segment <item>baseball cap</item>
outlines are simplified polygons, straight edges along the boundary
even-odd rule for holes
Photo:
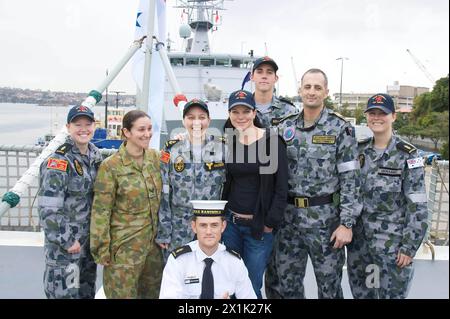
[[[92,121],[96,121],[95,120],[94,114],[91,109],[85,106],[81,105],[79,106],[75,106],[71,108],[68,114],[67,119],[67,123],[71,123],[75,118],[81,116],[85,116],[92,120]]]
[[[183,118],[184,118],[189,109],[194,106],[198,106],[204,110],[208,115],[209,117],[209,112],[207,104],[203,101],[195,98],[188,102],[184,105],[183,114]]]
[[[381,93],[373,96],[369,98],[365,112],[367,112],[370,110],[374,109],[378,109],[382,110],[385,114],[395,113],[395,109],[394,102],[391,96],[390,96],[386,94],[381,94]]]
[[[261,58],[259,58],[254,61],[253,67],[252,71],[254,71],[262,64],[267,64],[271,65],[274,69],[275,73],[278,69],[278,67],[275,61],[271,58],[267,56]]]
[[[240,105],[246,106],[255,111],[256,107],[253,95],[251,92],[244,90],[238,90],[233,92],[232,92],[229,97],[229,103],[228,110],[230,110],[234,107]]]

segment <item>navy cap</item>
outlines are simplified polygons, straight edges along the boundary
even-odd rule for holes
[[[254,71],[262,64],[268,64],[272,66],[273,67],[275,72],[278,70],[278,66],[275,61],[271,58],[267,56],[264,57],[260,58],[259,58],[254,61],[253,68],[252,70]]]
[[[373,109],[378,109],[382,110],[385,114],[395,113],[395,109],[394,102],[391,96],[390,96],[386,94],[377,94],[369,98],[365,112],[367,112]]]
[[[186,103],[183,110],[183,118],[184,118],[189,109],[194,106],[198,106],[204,110],[208,115],[209,117],[209,112],[207,104],[203,101],[199,99],[192,99],[192,100]]]
[[[92,121],[96,121],[95,120],[94,114],[91,109],[85,106],[81,105],[79,106],[75,106],[71,108],[68,114],[67,119],[67,123],[71,123],[75,118],[81,116],[85,116],[92,120]]]
[[[228,201],[220,200],[191,200],[190,203],[191,203],[193,207],[193,211],[192,211],[194,216],[203,217],[223,217],[225,216],[224,209],[227,202]]]
[[[257,109],[256,108],[255,101],[252,93],[248,91],[243,90],[239,90],[231,93],[229,97],[229,103],[228,110],[230,110],[234,107],[240,105],[246,106],[253,110]]]

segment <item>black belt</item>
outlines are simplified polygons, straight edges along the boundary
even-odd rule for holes
[[[333,194],[329,194],[331,195],[327,195],[315,197],[288,197],[287,202],[289,204],[291,204],[299,208],[305,208],[313,206],[318,206],[328,204],[333,202]]]
[[[231,222],[235,224],[245,226],[249,226],[252,224],[253,220],[253,218],[245,218],[239,217],[234,213],[231,211],[230,210],[231,216]]]

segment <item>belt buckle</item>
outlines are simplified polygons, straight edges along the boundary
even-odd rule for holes
[[[231,220],[233,224],[237,224],[236,219],[236,217],[234,213],[232,213],[231,216]]]
[[[304,197],[295,197],[295,206],[299,208],[305,208],[309,207],[309,202],[308,198]]]

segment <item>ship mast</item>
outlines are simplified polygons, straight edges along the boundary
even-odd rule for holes
[[[225,10],[223,4],[225,0],[177,0],[175,8],[181,8],[188,12],[188,24],[194,34],[194,38],[192,41],[192,47],[188,46],[188,52],[195,53],[203,53],[210,54],[210,48],[208,32],[215,27],[217,28],[219,21],[219,17],[218,12],[224,10]]]

